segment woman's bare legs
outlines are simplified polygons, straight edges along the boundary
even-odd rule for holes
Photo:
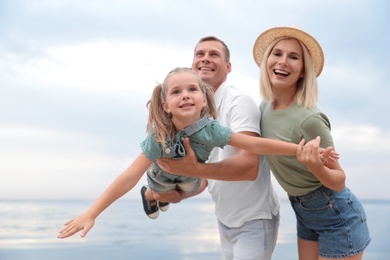
[[[299,260],[326,260],[331,258],[327,258],[321,257],[319,256],[318,243],[319,242],[305,240],[298,238],[298,248]],[[336,258],[339,260],[361,260],[364,252],[362,252],[357,255],[351,257],[343,258]]]

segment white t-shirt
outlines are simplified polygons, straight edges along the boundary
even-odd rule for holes
[[[254,181],[221,181],[208,179],[208,189],[215,203],[215,213],[218,219],[225,225],[229,227],[240,227],[246,222],[256,219],[270,219],[279,213],[279,202],[275,191],[271,183],[269,168],[265,160],[264,156],[260,156],[260,164],[258,178]],[[219,114],[217,119],[222,125],[230,128],[235,132],[241,132],[245,131],[250,132],[260,133],[260,111],[251,98],[233,86],[229,86],[223,83],[217,90],[214,96]],[[224,149],[218,148],[214,148],[207,162],[218,162],[236,154],[235,148],[228,145]]]

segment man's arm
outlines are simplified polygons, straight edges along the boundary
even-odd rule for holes
[[[192,177],[197,177],[227,181],[251,181],[257,178],[259,163],[259,156],[241,149],[237,149],[237,154],[219,162],[211,163],[199,163],[196,158],[195,154],[190,145],[188,137],[184,141],[184,145],[187,153],[186,157],[180,160],[177,160],[165,158],[161,158],[157,160],[158,165],[160,166],[162,170],[170,173]],[[255,133],[251,132],[240,132],[243,134],[254,136],[259,136]]]

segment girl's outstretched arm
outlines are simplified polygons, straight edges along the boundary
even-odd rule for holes
[[[265,155],[288,155],[295,156],[297,151],[298,145],[293,143],[259,137],[255,137],[233,132],[228,144],[232,146],[246,150],[253,153]],[[304,144],[305,140],[301,140],[300,144]]]
[[[137,183],[147,169],[151,165],[152,161],[146,157],[142,152],[129,167],[115,179],[96,201],[92,205],[89,209],[77,217],[65,223],[63,229],[59,233],[58,238],[66,238],[73,235],[81,230],[81,237],[85,236],[93,226],[96,218],[100,214],[115,201],[133,188]]]

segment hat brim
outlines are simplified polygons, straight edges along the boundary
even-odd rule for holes
[[[321,74],[323,68],[324,62],[324,55],[321,47],[314,37],[298,28],[294,27],[276,27],[267,30],[260,34],[256,40],[254,45],[253,52],[254,59],[257,65],[260,67],[264,57],[264,53],[270,43],[279,38],[284,37],[290,37],[295,38],[301,41],[306,47],[310,53],[313,62],[315,73],[317,77]]]

